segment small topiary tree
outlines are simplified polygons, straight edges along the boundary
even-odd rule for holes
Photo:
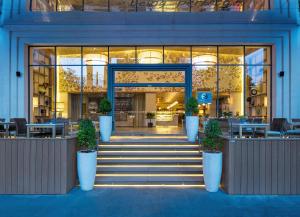
[[[209,120],[205,128],[205,137],[203,141],[203,144],[205,151],[212,152],[217,152],[221,151],[222,147],[222,143],[221,142],[220,137],[222,134],[221,127],[220,129],[219,122],[216,120]]]
[[[83,150],[83,152],[91,152],[95,150],[96,148],[97,143],[96,140],[96,131],[94,126],[91,120],[85,119],[83,120],[81,120],[79,124],[79,131],[77,135],[78,143],[78,144]]]
[[[150,120],[148,124],[148,127],[153,127],[152,119],[156,118],[155,117],[155,113],[151,112],[149,112],[146,114],[146,118]]]
[[[106,98],[104,98],[100,101],[99,106],[99,112],[103,115],[108,115],[112,110],[111,102]]]
[[[186,104],[185,108],[185,112],[187,116],[197,116],[199,112],[198,103],[197,99],[193,97],[192,97],[190,98],[189,98]]]

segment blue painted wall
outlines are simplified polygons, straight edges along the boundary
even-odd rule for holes
[[[3,1],[2,12],[0,19],[0,59],[1,63],[0,74],[0,98],[2,105],[0,109],[0,117],[4,117],[27,116],[28,109],[27,100],[28,95],[27,78],[27,45],[61,45],[65,44],[84,45],[167,45],[239,44],[264,44],[273,45],[273,115],[279,117],[300,117],[300,70],[299,63],[300,49],[299,8],[297,0],[274,0],[270,11],[247,12],[241,13],[232,12],[178,13],[99,13],[77,12],[45,13],[28,13],[28,3],[23,0]],[[286,72],[284,78],[279,78],[278,73],[282,70]],[[17,78],[14,73],[18,70],[22,72],[22,77]]]

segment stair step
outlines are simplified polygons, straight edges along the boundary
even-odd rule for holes
[[[205,187],[203,183],[201,182],[142,182],[144,183],[138,182],[116,182],[108,183],[100,182],[96,182],[94,186],[96,188],[106,187],[117,188],[132,188],[136,187],[151,188],[203,188]]]
[[[97,173],[96,176],[96,181],[97,183],[102,182],[128,182],[132,181],[137,182],[170,182],[174,181],[181,182],[203,182],[203,174],[202,174],[198,172],[187,172],[189,173],[183,172],[172,173],[166,172],[145,172],[141,173],[137,172],[136,173],[130,172],[113,172],[108,173]]]
[[[132,149],[150,149],[154,148],[161,149],[189,149],[191,148],[197,150],[199,149],[199,145],[193,144],[157,144],[149,143],[151,144],[146,144],[142,143],[144,144],[104,144],[98,145],[98,148],[103,149],[125,149],[123,148]]]
[[[180,163],[196,163],[201,164],[202,162],[202,157],[196,156],[189,157],[183,156],[134,156],[130,156],[126,157],[117,155],[119,156],[101,156],[97,158],[97,160],[98,164],[107,163],[116,163],[114,162],[128,163],[175,163],[173,162]]]
[[[201,152],[197,150],[106,150],[100,149],[102,150],[98,151],[98,156],[108,156],[112,155],[129,156],[143,156],[147,155],[174,156],[183,156],[181,155],[188,156],[197,156],[201,155]]]
[[[97,171],[105,173],[106,172],[171,172],[175,173],[182,172],[197,172],[201,173],[202,171],[202,165],[196,164],[101,164],[97,166]]]

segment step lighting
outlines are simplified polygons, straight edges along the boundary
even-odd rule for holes
[[[154,136],[150,135],[152,136],[112,136],[111,139],[147,139],[145,138],[149,139],[147,138],[154,139],[175,139],[173,138],[180,139],[185,139],[188,137],[186,136]]]
[[[113,151],[99,151],[97,152],[104,153],[201,153],[198,151],[191,151],[175,150],[170,151],[164,150],[159,150],[155,151],[147,150],[135,150],[137,151],[131,150],[117,150]]]
[[[205,186],[206,185],[197,184],[192,185],[194,184],[95,184],[94,187],[125,187],[146,188],[204,188]]]
[[[117,174],[96,174],[97,177],[203,177],[203,174],[150,174],[140,173],[134,174],[128,173],[130,174],[118,173],[120,174],[115,173]]]
[[[158,147],[173,147],[190,148],[197,148],[200,146],[198,145],[179,145],[181,144],[175,145],[171,145],[167,144],[163,145],[140,145],[136,144],[138,145],[98,145],[98,147],[103,148],[109,148],[116,147],[120,148],[129,147],[135,147],[140,148],[145,147],[149,148]]]
[[[204,158],[200,157],[98,157],[97,160],[201,160]]]
[[[133,165],[134,164],[128,165],[123,164],[119,165],[115,164],[116,165],[99,165],[96,167],[100,168],[104,167],[105,168],[145,168],[149,167],[156,168],[202,168],[202,165],[158,165],[148,164],[150,165],[145,164]]]

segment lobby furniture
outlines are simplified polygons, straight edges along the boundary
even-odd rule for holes
[[[56,138],[57,129],[62,130],[62,138],[66,137],[65,136],[65,124],[63,123],[29,123],[31,124],[26,124],[27,130],[27,138],[30,138],[31,130],[32,128],[39,129],[51,129],[52,133],[52,138]]]

